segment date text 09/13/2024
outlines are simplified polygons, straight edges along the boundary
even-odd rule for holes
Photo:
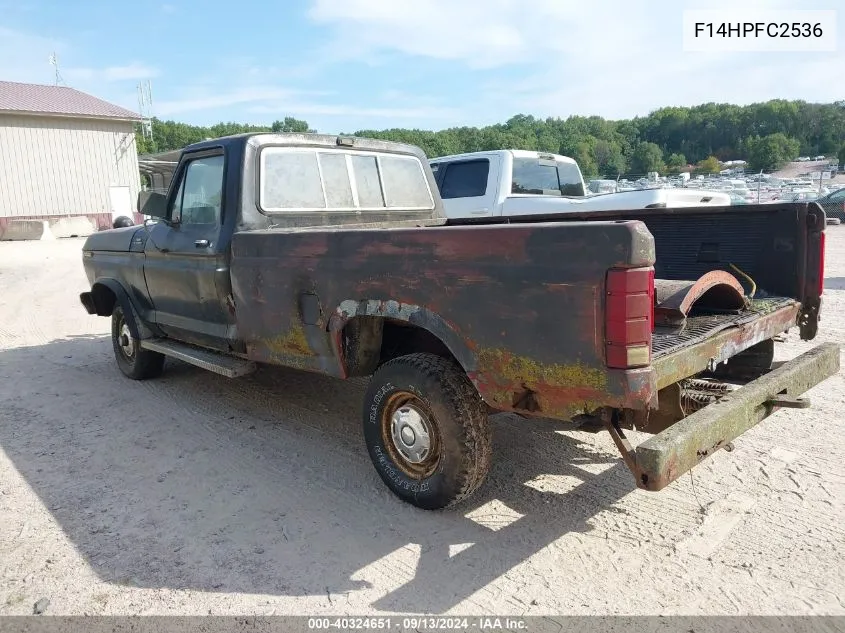
[[[463,631],[474,629],[482,631],[489,630],[504,630],[509,631],[524,630],[528,627],[526,622],[523,618],[486,616],[466,617],[441,617],[414,616],[401,618],[381,617],[314,617],[308,619],[308,630],[416,630],[458,630]]]

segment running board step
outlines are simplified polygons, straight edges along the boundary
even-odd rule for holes
[[[157,352],[218,374],[231,378],[235,378],[252,373],[257,369],[256,363],[184,343],[160,338],[141,340],[140,345],[142,349]]]

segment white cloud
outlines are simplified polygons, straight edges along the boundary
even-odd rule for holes
[[[68,81],[104,81],[108,82],[137,80],[153,78],[159,74],[157,69],[141,63],[132,63],[124,66],[113,66],[102,68],[78,67],[68,68],[62,71],[63,74]]]
[[[460,60],[475,68],[487,68],[525,58],[529,47],[519,23],[507,18],[513,15],[516,3],[511,0],[462,0],[456,3],[449,0],[428,0],[422,3],[411,0],[346,0],[339,2],[332,0],[314,0],[308,16],[317,23],[336,27],[341,39],[335,49],[339,56],[365,56],[381,50],[393,50],[409,54],[445,60]],[[528,13],[541,9],[544,2],[540,1]]]
[[[542,116],[567,116],[574,113],[620,118],[636,115],[664,105],[690,105],[712,101],[743,103],[779,98],[831,101],[838,98],[834,69],[845,61],[845,54],[710,54],[684,53],[681,28],[683,9],[701,6],[693,1],[649,0],[648,4],[611,0],[600,3],[535,0],[529,3],[512,0],[390,0],[312,0],[309,16],[315,23],[332,28],[337,35],[330,48],[339,60],[367,61],[394,54],[456,63],[455,72],[484,71],[479,101],[485,104],[482,116],[501,119],[519,111]],[[743,9],[836,8],[837,0],[743,0]],[[733,0],[710,0],[708,10],[736,7]]]
[[[134,88],[128,89],[125,82],[155,76],[155,69],[139,62],[126,65],[116,65],[104,68],[70,67],[67,62],[78,56],[78,51],[69,43],[63,40],[0,27],[0,79],[28,83],[53,84],[55,80],[55,68],[49,62],[50,55],[55,52],[58,58],[60,75],[65,85],[78,89],[131,110],[137,110],[137,95]]]
[[[373,100],[373,104],[364,106],[352,105],[340,101],[337,94],[326,91],[299,90],[271,85],[252,85],[221,92],[211,90],[208,85],[188,87],[185,91],[186,97],[159,101],[155,104],[155,116],[169,117],[185,113],[229,108],[235,106],[244,106],[244,111],[251,114],[281,116],[365,117],[389,119],[420,119],[443,120],[457,117],[458,113],[452,109],[442,107],[430,98],[413,99],[411,95],[391,91]],[[322,96],[326,101],[314,100]]]
[[[340,104],[302,103],[292,102],[281,102],[274,105],[273,104],[254,106],[247,110],[252,113],[261,114],[284,113],[296,116],[309,116],[316,115],[334,117],[380,117],[394,119],[448,119],[456,116],[456,111],[437,107],[363,107]]]
[[[0,78],[9,81],[15,81],[35,83],[53,83],[54,69],[48,61],[51,53],[55,52],[61,61],[62,55],[67,49],[65,43],[56,39],[13,30],[0,26]]]
[[[182,113],[248,104],[258,104],[269,101],[283,101],[288,99],[299,98],[304,95],[324,94],[323,93],[294,90],[271,86],[250,86],[222,92],[217,91],[209,92],[207,88],[203,92],[192,90],[188,91],[192,96],[181,99],[158,101],[155,106],[155,115],[160,116],[171,116]]]

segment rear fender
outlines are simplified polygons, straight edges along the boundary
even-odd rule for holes
[[[366,316],[379,317],[406,322],[426,330],[443,343],[465,372],[469,373],[475,371],[477,363],[476,356],[464,338],[458,333],[454,327],[437,314],[421,306],[403,303],[393,300],[366,300],[360,301],[349,299],[341,302],[330,317],[328,325],[333,350],[341,365],[342,376],[347,376],[347,363],[343,353],[342,332],[347,323],[355,317]]]

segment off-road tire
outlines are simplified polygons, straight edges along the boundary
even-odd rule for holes
[[[132,319],[133,315],[125,316],[122,306],[118,304],[114,308],[112,314],[112,337],[113,349],[118,366],[124,375],[134,380],[143,380],[160,376],[164,368],[165,356],[157,352],[142,349],[138,339],[130,337],[128,345],[124,345],[122,338],[125,333],[124,325],[127,318]],[[131,352],[126,351],[127,346]]]
[[[432,510],[448,507],[470,496],[483,484],[490,469],[492,452],[492,434],[485,405],[463,370],[451,359],[427,353],[415,353],[396,358],[382,365],[373,376],[364,400],[363,415],[364,435],[369,454],[379,475],[392,492],[404,501],[423,509]],[[412,464],[403,458],[391,433],[393,413],[409,405],[427,413],[425,419],[430,428],[431,450],[426,464]]]

